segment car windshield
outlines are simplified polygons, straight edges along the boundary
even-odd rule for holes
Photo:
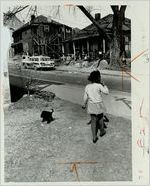
[[[39,58],[30,58],[31,61],[39,61]]]
[[[50,61],[50,58],[46,57],[48,58],[42,57],[41,56],[41,61]]]

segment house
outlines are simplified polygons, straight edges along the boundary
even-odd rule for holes
[[[97,28],[92,24],[90,24],[90,25],[79,31],[71,37],[65,40],[64,43],[65,53],[69,53],[74,55],[75,56],[79,56],[82,58],[83,58],[85,54],[89,56],[90,56],[91,59],[95,59],[98,58],[99,54],[108,54],[110,50],[110,43],[106,41],[103,37],[99,35]],[[131,23],[130,19],[126,18],[123,24],[123,31],[125,47],[126,57],[129,58],[131,57]],[[104,30],[105,28],[106,33],[111,37],[112,37],[112,32],[113,16],[114,15],[110,14],[102,18],[101,18],[99,13],[97,14],[95,14],[95,19]]]
[[[13,36],[14,42],[13,41],[12,46],[14,49],[14,55],[18,54],[22,54],[25,53],[31,55],[44,55],[49,56],[53,58],[59,58],[62,54],[64,49],[62,43],[63,41],[72,36],[72,28],[66,25],[57,22],[53,20],[42,15],[35,17],[33,14],[31,17],[31,21],[25,24],[21,27],[13,32]]]

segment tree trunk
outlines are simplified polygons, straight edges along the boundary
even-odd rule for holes
[[[121,63],[122,59],[121,60],[122,56],[122,55],[125,49],[124,42],[123,29],[122,29],[125,16],[124,17],[125,13],[126,6],[121,6],[120,10],[119,11],[119,6],[111,6],[112,9],[114,13],[113,18],[113,24],[112,28],[113,32],[113,36],[112,41],[110,47],[110,66],[115,66],[119,67]]]
[[[79,5],[76,6],[90,19],[90,20],[95,26],[98,29],[99,35],[103,36],[110,44],[110,64],[111,66],[115,65],[119,66],[120,60],[121,60],[121,56],[124,50],[124,40],[122,26],[123,26],[124,16],[126,8],[126,6],[125,5],[121,6],[120,10],[119,11],[119,6],[111,6],[112,9],[114,13],[113,18],[113,28],[112,26],[113,33],[112,40],[106,32],[92,16],[83,6]]]

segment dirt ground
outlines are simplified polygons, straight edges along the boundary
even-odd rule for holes
[[[64,101],[57,98],[50,102],[45,101],[42,99],[31,97],[25,97],[13,104],[5,112],[5,125],[4,123],[5,131],[5,182],[58,182],[89,181],[132,181],[132,166],[131,143],[131,121],[120,117],[116,117],[111,115],[107,115],[110,121],[107,129],[107,133],[104,137],[100,137],[97,143],[93,145],[90,126],[86,124],[89,120],[85,110],[82,110],[81,106],[79,105]],[[41,121],[40,115],[42,110],[50,110],[52,107],[54,110],[54,115],[55,120],[49,124],[43,123]],[[77,166],[72,166],[71,162],[78,162]]]

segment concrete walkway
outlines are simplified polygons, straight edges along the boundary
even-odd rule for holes
[[[131,102],[130,93],[115,91],[110,91],[109,95],[103,95],[103,97],[104,103],[107,109],[107,113],[112,115],[117,116],[123,117],[127,119],[131,119]],[[64,100],[66,100],[77,104],[82,105],[83,101],[84,88],[83,86],[79,86],[71,85],[67,84],[69,85],[50,85],[43,89],[45,91],[50,91],[56,94],[56,96]]]

